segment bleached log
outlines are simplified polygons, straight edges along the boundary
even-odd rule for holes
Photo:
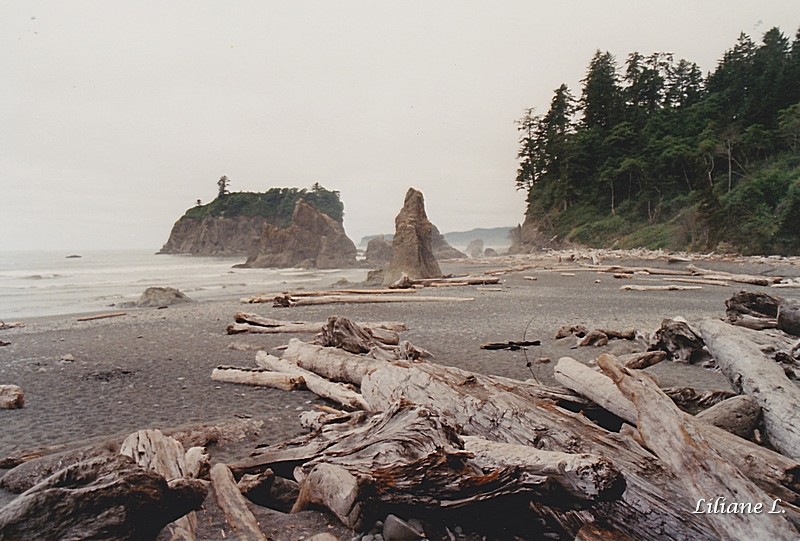
[[[771,284],[780,282],[782,277],[771,277],[721,272],[708,269],[699,268],[693,265],[688,265],[687,267],[694,275],[701,275],[708,279],[723,280],[727,280],[739,283],[743,283],[752,285],[767,286]]]
[[[762,408],[764,428],[768,441],[783,454],[794,459],[800,459],[800,388],[788,379],[782,367],[767,357],[755,343],[748,339],[748,334],[755,332],[735,327],[717,320],[705,320],[699,325],[707,346],[733,387],[743,393],[752,395]]]
[[[293,362],[270,355],[263,351],[259,351],[256,355],[256,364],[260,367],[276,372],[284,373],[302,377],[307,389],[321,397],[332,400],[348,408],[368,410],[368,405],[360,394],[347,385],[330,381],[310,371],[303,369]]]
[[[233,316],[236,323],[248,324],[267,328],[280,329],[272,332],[319,332],[327,322],[314,322],[310,323],[304,322],[277,320],[261,316],[257,314],[238,312]],[[397,332],[406,331],[407,327],[405,323],[401,322],[393,322],[369,322],[359,323],[360,326],[372,329],[382,329]]]
[[[344,525],[353,530],[358,531],[363,529],[365,522],[364,509],[368,500],[364,494],[364,482],[343,467],[324,463],[315,466],[308,474],[301,485],[299,495],[292,509],[293,513],[301,511],[313,504],[323,506],[331,511]]]
[[[620,486],[621,480],[611,461],[602,457],[585,454],[573,454],[536,449],[529,446],[495,442],[472,436],[462,436],[465,450],[474,455],[473,461],[481,467],[495,469],[499,466],[524,468],[529,474],[545,476],[555,482],[570,496],[582,501],[599,499],[612,490],[614,486]]]
[[[698,290],[702,289],[702,286],[685,285],[687,286],[679,285],[647,285],[629,284],[620,287],[620,290],[627,291],[683,291]]]
[[[366,374],[383,366],[386,362],[352,354],[337,348],[329,348],[317,345],[308,344],[296,339],[291,339],[281,358],[292,362],[303,368],[332,381],[349,383],[360,385],[363,378]]]
[[[393,303],[416,302],[463,302],[474,301],[473,297],[430,296],[414,295],[399,295],[395,296],[387,295],[342,295],[335,296],[300,298],[288,296],[279,296],[274,298],[274,307],[287,307],[321,305],[347,303],[351,304],[362,303]]]
[[[800,501],[796,491],[800,486],[800,463],[738,437],[708,423],[699,423],[698,429],[717,453],[770,493],[787,501]],[[638,425],[637,410],[632,402],[622,394],[610,378],[569,357],[562,357],[556,366],[554,372],[555,379],[564,386],[586,397],[632,425]]]
[[[88,316],[80,317],[75,320],[81,322],[92,321],[102,319],[114,318],[119,317],[125,316],[128,314],[125,312],[115,312],[111,313],[107,313]]]
[[[651,338],[649,349],[666,351],[669,359],[676,362],[693,364],[704,363],[710,359],[704,348],[704,342],[695,330],[685,321],[681,319],[664,319]]]
[[[123,442],[120,449],[120,454],[130,457],[143,468],[157,472],[169,482],[173,480],[192,476],[189,472],[186,462],[186,453],[181,443],[170,437],[166,437],[160,430],[140,430],[128,436]],[[169,531],[167,539],[171,541],[191,541],[196,539],[197,519],[193,511],[184,516],[167,526]],[[193,464],[192,468],[202,469],[202,464]],[[204,455],[206,464],[209,456]]]
[[[212,370],[211,380],[229,383],[233,383],[258,386],[266,386],[288,391],[299,389],[303,388],[305,384],[303,378],[295,375],[272,372],[266,370],[240,367],[220,366]]]
[[[761,416],[761,409],[756,400],[748,395],[738,395],[721,402],[697,414],[695,418],[723,429],[744,439],[751,439],[755,428]]]
[[[699,506],[713,495],[730,494],[737,502],[762,503],[762,507],[771,505],[773,500],[770,496],[744,476],[740,471],[718,455],[706,441],[699,423],[687,417],[660,391],[655,383],[645,375],[631,371],[618,365],[612,356],[603,354],[598,359],[598,364],[612,379],[625,396],[636,405],[639,431],[649,448],[676,473],[687,491],[689,509],[696,509],[693,503]],[[716,529],[721,539],[760,539],[797,540],[798,532],[787,519],[780,515],[767,514],[763,508],[761,513],[748,513],[744,512],[727,514],[707,513],[702,516]]]
[[[317,297],[340,296],[346,295],[350,296],[355,295],[382,295],[386,294],[391,295],[407,293],[417,293],[414,289],[405,290],[387,289],[338,289],[336,290],[295,291],[285,291],[279,294],[262,294],[241,298],[240,302],[249,304],[266,303],[273,303],[277,297],[288,296],[293,298],[302,297]]]
[[[727,390],[701,390],[691,387],[667,387],[662,389],[679,408],[688,413],[694,415],[728,399],[734,396],[738,396],[735,392]]]
[[[227,523],[242,541],[268,541],[248,506],[247,501],[239,490],[231,472],[225,464],[217,463],[211,468],[210,477],[216,499],[225,517]]]
[[[653,267],[641,267],[637,266],[633,267],[623,266],[612,266],[602,269],[597,269],[598,272],[611,273],[623,273],[627,274],[642,273],[652,275],[681,276],[689,276],[693,273],[688,270],[669,269]]]
[[[702,279],[684,278],[676,277],[667,277],[662,280],[669,282],[685,283],[689,284],[704,285],[715,286],[728,287],[729,283],[725,281],[720,280]]]

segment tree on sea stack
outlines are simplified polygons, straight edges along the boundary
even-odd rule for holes
[[[428,220],[425,210],[423,193],[413,188],[408,188],[403,207],[395,220],[395,234],[392,242],[394,253],[391,262],[386,270],[384,278],[384,285],[392,284],[405,274],[413,279],[441,277],[442,273],[431,246],[433,224]]]
[[[217,183],[219,190],[218,196],[221,198],[228,194],[229,194],[228,187],[230,184],[230,179],[226,175],[222,175]]]

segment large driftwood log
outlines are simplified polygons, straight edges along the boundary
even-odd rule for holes
[[[637,374],[618,365],[612,356],[603,354],[598,359],[598,364],[613,380],[626,397],[634,403],[637,411],[637,426],[642,437],[649,448],[678,475],[695,506],[689,506],[696,511],[705,512],[705,502],[717,496],[730,495],[731,499],[751,507],[760,503],[760,512],[703,513],[723,539],[760,539],[797,540],[798,532],[790,522],[780,514],[767,514],[773,499],[749,480],[737,469],[717,455],[707,443],[697,422],[687,417],[662,393],[651,379],[641,373]]]
[[[267,539],[247,505],[247,500],[241,493],[230,471],[226,465],[218,463],[211,468],[210,477],[217,503],[222,510],[228,524],[242,541],[267,541]]]
[[[703,340],[687,322],[680,319],[663,319],[660,328],[652,335],[649,350],[661,350],[667,352],[669,359],[676,362],[693,364],[704,363],[709,360],[709,355],[705,349]]]
[[[95,458],[66,468],[51,476],[24,493],[0,510],[0,539],[10,541],[26,539],[86,539],[112,541],[125,540],[138,541],[155,539],[163,527],[200,506],[205,498],[207,489],[203,481],[183,478],[168,484],[164,477],[155,472],[142,469],[129,458],[121,455]]]
[[[171,437],[167,437],[158,430],[140,430],[127,437],[121,445],[120,454],[130,457],[139,465],[146,469],[152,470],[164,477],[168,482],[186,477],[197,478],[200,471],[208,466],[208,456],[204,454],[204,450],[196,447],[191,449],[202,451],[203,458],[200,463],[195,463],[187,467],[187,455],[191,456],[184,449],[180,442]],[[195,513],[191,512],[167,526],[169,533],[168,540],[173,541],[193,541],[196,537],[197,521]]]
[[[520,495],[527,499],[575,505],[618,497],[624,488],[622,477],[609,460],[595,456],[548,452],[521,446],[505,445],[473,438],[464,443],[441,414],[427,408],[397,402],[362,425],[346,424],[328,425],[319,433],[266,449],[257,457],[233,466],[234,470],[243,471],[297,462],[302,464],[294,473],[302,484],[295,510],[303,509],[309,502],[326,506],[351,528],[360,529],[369,524],[377,503],[396,505],[419,505],[436,509],[462,507],[501,496]]]
[[[738,437],[710,424],[698,424],[698,428],[712,447],[726,460],[732,464],[765,490],[778,497],[794,503],[800,502],[800,463]],[[581,363],[565,356],[560,360],[555,369],[555,378],[560,383],[584,396],[633,425],[637,425],[637,412],[634,404],[622,394],[611,379]]]
[[[433,296],[411,295],[339,295],[320,297],[293,297],[287,295],[274,297],[274,307],[287,307],[321,305],[348,303],[352,304],[359,303],[388,303],[411,302],[459,302],[474,301],[473,297]]]
[[[247,332],[252,333],[270,334],[289,333],[319,333],[327,322],[314,322],[310,323],[278,320],[264,317],[256,314],[237,312],[234,316],[235,323],[227,327],[227,334],[234,334]],[[399,322],[366,322],[358,325],[374,330],[382,330],[398,332],[407,330],[406,324]]]
[[[349,383],[360,385],[363,378],[366,374],[383,366],[386,361],[365,357],[352,355],[341,349],[309,344],[292,338],[283,354],[283,359],[290,361],[305,369],[320,375],[332,381]]]
[[[708,347],[734,388],[743,393],[752,395],[762,408],[764,428],[768,441],[783,454],[796,460],[800,460],[800,388],[788,379],[782,367],[767,357],[755,343],[747,337],[756,331],[738,328],[717,320],[705,320],[699,326]]]
[[[330,381],[310,371],[303,369],[293,362],[270,355],[263,351],[259,351],[256,355],[256,364],[260,367],[277,372],[285,373],[302,377],[307,389],[321,397],[332,400],[350,409],[359,409],[368,410],[368,405],[361,395],[350,386],[345,384]]]
[[[251,368],[224,366],[220,366],[212,370],[211,380],[229,383],[233,383],[258,386],[267,386],[289,391],[303,388],[305,384],[301,376],[289,374],[273,372],[259,368]]]
[[[697,414],[695,418],[723,429],[744,439],[751,439],[761,416],[761,409],[756,400],[748,395],[738,395],[723,401]]]
[[[739,283],[743,283],[752,285],[767,286],[781,281],[782,277],[771,277],[729,273],[716,271],[708,269],[699,268],[693,265],[686,266],[693,274],[703,276],[707,279],[712,279],[727,280]]]
[[[580,415],[562,410],[547,402],[532,400],[526,389],[502,384],[492,378],[454,368],[425,363],[411,364],[399,360],[364,376],[361,388],[364,398],[376,409],[383,409],[400,398],[436,409],[460,426],[461,433],[501,442],[525,445],[552,451],[592,454],[612,458],[625,477],[627,488],[620,500],[596,503],[588,514],[577,518],[578,526],[593,520],[602,520],[638,539],[716,539],[716,534],[707,522],[696,516],[687,516],[686,506],[691,504],[683,494],[683,488],[673,474],[662,470],[650,454],[629,438],[607,432]]]

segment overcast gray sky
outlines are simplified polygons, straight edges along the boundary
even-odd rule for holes
[[[424,191],[428,215],[442,232],[517,224],[523,220],[524,194],[514,190],[518,141],[515,122],[529,106],[545,112],[553,92],[563,81],[578,95],[588,62],[596,49],[612,51],[621,65],[629,51],[666,51],[695,62],[707,73],[743,30],[757,40],[773,25],[792,38],[800,25],[798,1],[678,0],[657,3],[640,0],[568,1],[240,1],[1,0],[0,5],[0,250],[32,249],[161,248],[175,220],[200,197],[205,203],[215,198],[217,178],[228,174],[232,191],[261,191],[278,186],[310,187],[316,181],[343,194],[346,232],[357,243],[365,234],[390,232],[409,185]]]

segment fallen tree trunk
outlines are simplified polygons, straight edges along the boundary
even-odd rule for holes
[[[728,282],[720,280],[702,279],[686,278],[682,278],[668,277],[663,279],[664,281],[690,284],[728,287],[729,286]]]
[[[758,402],[762,409],[766,439],[783,454],[796,460],[800,459],[800,389],[788,379],[782,367],[767,357],[755,343],[748,339],[747,334],[755,332],[737,328],[717,320],[704,320],[699,327],[709,349],[733,387],[743,393],[752,395]]]
[[[716,271],[707,269],[699,268],[693,265],[688,265],[687,268],[695,275],[701,275],[708,279],[728,280],[739,283],[743,283],[752,285],[767,286],[781,281],[782,277],[772,277],[758,276],[743,274],[736,274]]]
[[[260,367],[276,372],[285,373],[302,377],[307,389],[321,397],[332,400],[348,408],[368,410],[368,405],[360,394],[347,385],[340,383],[332,382],[285,359],[281,359],[259,350],[256,355],[256,364]]]
[[[227,366],[221,366],[213,369],[211,376],[212,380],[229,383],[233,383],[258,386],[266,386],[288,391],[304,388],[305,383],[302,377],[290,374],[278,373],[256,368],[235,367]]]
[[[164,477],[168,482],[186,477],[197,478],[201,470],[208,468],[208,456],[204,455],[204,463],[190,464],[191,472],[187,466],[186,458],[188,454],[177,440],[165,436],[158,430],[141,430],[129,435],[121,445],[120,454],[130,457],[139,465],[145,469],[153,470]],[[194,512],[190,512],[167,526],[170,541],[192,541],[196,539],[197,519]]]
[[[626,397],[634,403],[637,411],[637,426],[642,437],[649,448],[678,475],[690,497],[689,508],[704,515],[717,531],[720,537],[726,539],[758,539],[797,540],[798,532],[787,519],[780,515],[771,516],[765,512],[764,505],[769,506],[774,499],[750,481],[737,469],[714,452],[703,436],[700,424],[687,417],[661,392],[653,381],[641,373],[637,374],[619,366],[612,356],[603,354],[598,359],[598,364],[613,380]],[[705,506],[707,499],[730,493],[735,501],[751,507],[762,504],[755,512],[741,511],[721,514],[706,511]]]
[[[738,437],[710,424],[702,423],[697,428],[719,455],[735,466],[757,484],[775,496],[794,503],[800,502],[800,463]],[[622,394],[611,379],[568,356],[560,359],[554,373],[556,380],[563,385],[586,397],[626,421],[634,425],[638,423],[637,411],[634,404]]]
[[[235,334],[240,332],[261,333],[319,333],[327,322],[315,322],[309,323],[277,320],[250,313],[238,312],[234,316],[235,323],[228,326],[227,334]],[[397,332],[408,330],[403,322],[367,322],[358,325],[373,330],[378,329]]]
[[[792,299],[783,299],[779,306],[777,317],[777,327],[787,333],[796,336],[800,336],[800,301]]]
[[[682,285],[648,285],[628,284],[620,287],[620,290],[627,291],[683,291],[698,290],[702,289],[702,286]]]
[[[723,401],[697,414],[695,418],[723,429],[744,439],[751,439],[761,415],[761,409],[756,400],[748,395],[738,395]]]
[[[395,296],[387,295],[342,295],[340,296],[334,296],[302,298],[287,296],[278,296],[274,298],[274,307],[290,307],[335,304],[348,303],[352,304],[359,303],[389,303],[412,302],[460,302],[473,301],[475,298],[467,297],[433,296],[411,295],[399,295]]]
[[[224,464],[218,463],[211,468],[210,477],[217,502],[224,515],[227,522],[240,540],[245,541],[267,541],[267,539],[247,505],[247,501],[241,493],[229,469]]]
[[[56,473],[18,497],[0,510],[0,540],[39,539],[82,539],[142,541],[155,540],[163,527],[200,506],[205,498],[207,489],[203,481],[190,479],[179,479],[168,484],[164,477],[153,471],[147,471],[134,464],[130,458],[120,455],[90,459],[71,466]]]

